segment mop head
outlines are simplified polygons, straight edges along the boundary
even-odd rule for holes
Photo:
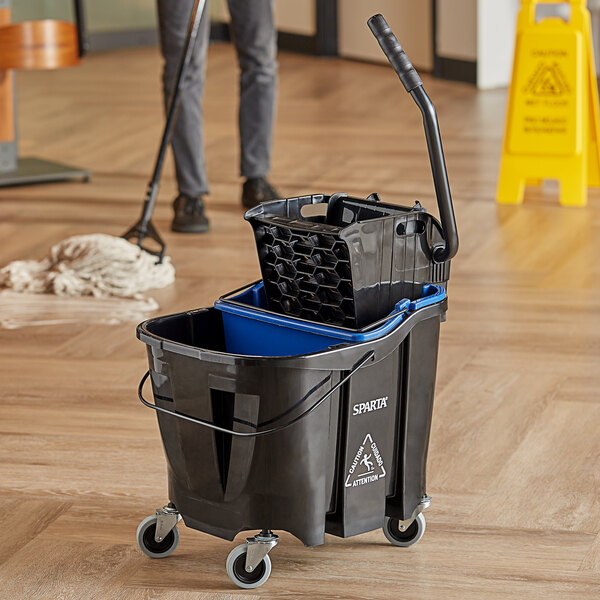
[[[141,293],[149,289],[166,287],[174,281],[175,270],[168,257],[164,258],[162,263],[157,264],[157,257],[122,238],[103,234],[91,234],[71,237],[52,247],[48,256],[40,261],[28,260],[15,261],[0,270],[0,286],[19,293],[40,294],[54,294],[60,296],[92,296],[99,298],[114,296],[124,298],[140,298]]]

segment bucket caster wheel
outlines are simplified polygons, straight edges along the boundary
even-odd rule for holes
[[[251,589],[257,588],[263,585],[269,577],[272,569],[270,558],[267,554],[256,567],[250,573],[246,569],[247,544],[243,544],[233,549],[228,556],[226,563],[226,571],[231,580],[240,588]]]
[[[263,529],[260,533],[252,537],[246,538],[246,543],[236,547],[229,553],[226,563],[226,571],[231,580],[240,588],[253,589],[262,586],[267,580],[271,573],[271,562],[268,553],[278,544],[278,537],[269,529]]]
[[[392,517],[385,517],[383,529],[384,534],[390,543],[399,547],[408,547],[413,545],[420,541],[425,532],[426,526],[426,521],[423,514],[419,513],[409,526],[404,526],[404,522]]]
[[[152,558],[164,558],[172,554],[178,546],[179,540],[179,532],[176,524],[181,518],[178,512],[174,509],[168,506],[158,510],[155,514],[142,520],[137,529],[136,537],[139,548],[148,556]]]

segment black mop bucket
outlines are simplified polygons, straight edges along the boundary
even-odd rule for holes
[[[226,307],[202,309],[151,319],[137,326],[137,337],[148,346],[149,370],[140,384],[140,399],[156,410],[168,465],[169,497],[187,526],[231,541],[240,530],[287,530],[309,547],[324,543],[324,532],[347,537],[382,527],[385,516],[404,521],[415,517],[426,496],[425,469],[434,393],[440,321],[447,308],[444,289],[427,290],[422,302],[405,306],[391,330],[381,323],[381,336],[371,330],[365,342],[344,343],[331,327],[322,338],[320,350],[303,354],[297,323],[289,324],[289,350],[280,347],[281,357],[231,353],[228,346],[251,337],[263,345],[267,336],[243,325],[273,327],[273,315],[252,304],[252,293],[232,298],[234,304],[246,304],[247,315],[229,311]],[[142,385],[150,375],[155,406],[142,398]],[[287,319],[276,314],[277,342],[281,346]],[[261,351],[250,347],[247,353]]]

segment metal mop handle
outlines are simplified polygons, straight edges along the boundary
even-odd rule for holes
[[[88,52],[88,44],[85,17],[85,12],[83,4],[83,0],[74,0],[74,9],[75,21],[77,29],[78,47],[78,52],[80,59]]]
[[[159,189],[159,184],[166,153],[170,140],[177,113],[181,91],[188,66],[191,61],[206,0],[195,0],[192,10],[185,44],[178,68],[173,90],[169,99],[165,126],[156,159],[152,176],[148,184],[148,188],[140,220],[123,236],[127,239],[134,237],[138,238],[137,245],[141,247],[143,239],[148,236],[155,240],[162,247],[159,255],[160,261],[163,258],[166,246],[158,234],[151,221]]]
[[[187,36],[184,53],[180,61],[174,87],[169,101],[166,122],[152,177],[149,183],[149,197],[155,189],[157,191],[166,152],[171,136],[174,123],[176,118],[180,95],[183,84],[184,76],[191,61],[195,43],[199,29],[201,19],[205,3],[205,0],[195,0]],[[153,209],[156,196],[155,192],[152,197],[152,201],[151,209]]]

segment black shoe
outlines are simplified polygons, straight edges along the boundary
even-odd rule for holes
[[[189,197],[184,194],[180,194],[173,202],[173,207],[175,214],[171,227],[172,231],[182,233],[203,233],[209,231],[209,222],[204,213],[204,204],[202,195],[195,197]]]
[[[260,177],[258,178],[247,178],[243,185],[241,202],[244,207],[249,208],[254,207],[263,202],[278,199],[281,197],[278,192],[268,181],[265,177]]]

